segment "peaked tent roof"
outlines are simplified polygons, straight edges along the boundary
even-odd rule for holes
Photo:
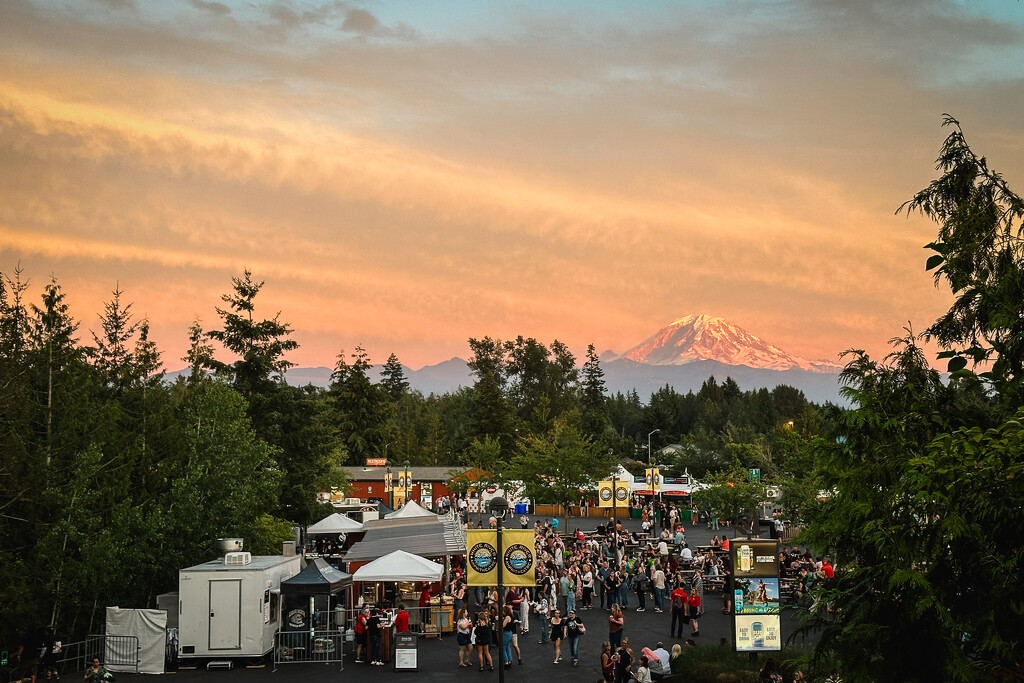
[[[437,514],[425,509],[414,500],[408,500],[403,507],[396,511],[385,515],[385,519],[401,519],[413,517],[438,517]]]
[[[307,527],[307,533],[316,534],[335,534],[342,533],[359,532],[364,529],[362,524],[340,513],[333,513],[327,517]]]
[[[356,581],[437,581],[441,579],[444,569],[442,565],[402,550],[396,550],[357,569],[352,578]]]
[[[351,585],[353,581],[352,575],[338,570],[321,558],[316,558],[300,572],[291,578],[281,582],[281,592],[288,594],[308,595],[315,594],[327,594],[336,592]]]

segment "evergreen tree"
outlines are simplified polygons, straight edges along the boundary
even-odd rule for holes
[[[381,384],[390,397],[393,402],[398,402],[409,390],[409,384],[404,375],[404,369],[394,352],[389,357],[381,372]]]
[[[943,174],[899,208],[908,212],[919,211],[940,225],[937,240],[925,246],[936,253],[927,260],[926,268],[934,271],[935,282],[946,281],[957,300],[925,333],[935,338],[946,351],[941,357],[950,358],[949,371],[963,369],[969,362],[992,365],[980,376],[994,386],[1011,408],[1024,405],[1024,241],[1024,200],[1011,190],[1000,174],[989,169],[986,159],[975,154],[968,144],[958,121],[945,114],[943,125],[954,129],[943,143],[936,165]]]
[[[389,396],[382,386],[371,382],[369,375],[370,365],[366,351],[358,345],[351,357],[352,365],[346,362],[344,353],[339,354],[329,391],[330,398],[333,402],[333,416],[341,441],[347,451],[347,463],[352,464],[363,462],[367,458],[382,457],[386,443],[393,439],[388,429],[393,408]]]
[[[222,295],[221,299],[228,304],[228,309],[216,308],[224,329],[207,331],[207,337],[220,343],[239,358],[231,364],[209,360],[210,368],[218,372],[228,372],[232,378],[233,386],[252,403],[254,397],[271,391],[275,382],[283,382],[283,375],[292,364],[283,357],[286,353],[299,347],[297,342],[287,338],[292,331],[289,325],[280,321],[280,312],[271,319],[255,320],[255,299],[264,285],[263,281],[253,282],[250,271],[245,270],[242,278],[232,278],[232,293]],[[257,415],[256,406],[250,405],[250,415]]]

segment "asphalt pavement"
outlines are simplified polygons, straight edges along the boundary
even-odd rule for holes
[[[237,667],[231,670],[180,669],[173,675],[183,683],[254,683],[264,681],[353,680],[392,680],[398,683],[460,681],[495,681],[499,670],[479,672],[477,667],[461,668],[458,664],[458,646],[453,633],[445,633],[439,638],[418,637],[417,670],[394,671],[390,663],[382,667],[354,662],[354,649],[345,655],[343,669],[337,664],[283,664],[274,672],[272,663],[260,668]],[[563,661],[555,664],[552,644],[540,644],[537,630],[518,635],[524,664],[515,664],[504,672],[505,681],[539,681],[553,675],[560,681],[585,681],[592,683],[600,679],[600,650],[602,642],[608,640],[608,611],[598,608],[595,595],[595,608],[578,612],[588,630],[581,638],[579,667],[571,667],[567,641],[562,648]],[[671,614],[667,603],[663,613],[655,613],[653,599],[648,597],[646,611],[638,613],[636,595],[631,590],[629,606],[625,611],[624,636],[628,637],[637,657],[644,646],[654,649],[660,641],[668,651],[679,640],[670,637]],[[714,646],[724,639],[731,644],[732,617],[721,613],[721,593],[705,591],[705,613],[699,621],[699,636],[692,638],[698,647]],[[685,536],[691,548],[709,543],[713,535],[732,534],[730,529],[708,530],[703,522],[693,527],[688,522]],[[603,520],[599,518],[570,518],[567,525],[564,516],[560,520],[562,528],[592,530]],[[784,641],[795,627],[794,610],[783,610],[782,628]],[[639,520],[623,520],[628,529],[639,529]],[[492,658],[496,665],[500,660],[500,648],[492,648]],[[683,640],[690,637],[691,628],[687,626]],[[531,625],[536,626],[535,616],[531,615]]]

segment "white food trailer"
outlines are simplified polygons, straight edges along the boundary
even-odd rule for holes
[[[246,552],[228,552],[223,558],[179,570],[179,658],[184,659],[211,658],[259,657],[273,651],[275,635],[281,627],[280,583],[300,572],[300,556],[252,556]]]

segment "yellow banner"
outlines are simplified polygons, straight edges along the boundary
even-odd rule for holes
[[[615,487],[618,500],[613,505],[612,494],[612,480],[598,481],[598,506],[603,508],[620,507],[628,505],[629,495],[629,484],[627,481],[615,480]]]
[[[502,529],[502,548],[503,562],[501,582],[504,586],[536,586],[536,561],[534,549],[534,534],[533,530],[509,529]],[[467,583],[471,586],[494,586],[498,585],[497,531],[492,529],[466,531],[467,553]]]
[[[648,468],[646,471],[646,481],[648,489],[654,492],[660,491],[660,474],[658,468]]]

